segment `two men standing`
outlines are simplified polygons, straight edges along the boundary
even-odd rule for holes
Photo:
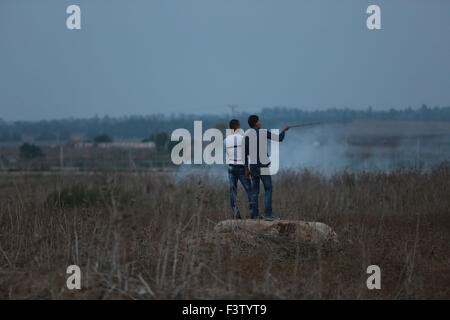
[[[230,127],[232,134],[227,136],[225,140],[226,156],[227,163],[229,164],[228,173],[230,184],[230,199],[233,212],[233,217],[237,219],[241,218],[240,211],[236,204],[237,192],[237,180],[241,182],[248,196],[251,218],[254,219],[260,219],[264,218],[270,220],[277,219],[272,214],[272,185],[271,176],[261,174],[261,168],[266,168],[270,166],[270,162],[265,164],[260,158],[260,151],[261,147],[260,136],[261,123],[257,115],[251,115],[248,119],[248,123],[251,129],[246,136],[240,126],[239,120],[234,119],[230,121]],[[265,205],[265,218],[259,215],[258,201],[260,186],[260,181],[262,181],[265,193],[264,201]],[[285,126],[279,136],[267,130],[267,140],[283,141],[285,136],[285,132],[289,130],[290,126]],[[250,168],[248,159],[250,154],[251,161]],[[249,136],[255,137],[257,139],[250,139]],[[268,146],[265,140],[263,145]],[[256,146],[250,144],[255,144]]]

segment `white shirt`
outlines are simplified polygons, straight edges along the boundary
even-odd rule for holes
[[[224,140],[224,144],[226,151],[226,164],[245,165],[245,138],[244,133],[242,129],[241,129],[234,133],[228,136]]]

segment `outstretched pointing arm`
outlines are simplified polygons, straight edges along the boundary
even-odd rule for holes
[[[271,133],[270,131],[267,131],[267,138],[273,140],[278,140],[279,142],[283,141],[285,136],[285,132],[289,130],[291,128],[287,125],[283,127],[283,129],[279,135]]]

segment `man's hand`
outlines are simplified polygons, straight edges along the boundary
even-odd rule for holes
[[[245,177],[248,179],[250,179],[250,172],[248,166],[245,166]]]
[[[283,131],[288,131],[291,127],[287,125],[286,124],[283,128]]]

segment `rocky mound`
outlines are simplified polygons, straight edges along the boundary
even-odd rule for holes
[[[217,234],[227,234],[228,238],[233,234],[240,236],[244,236],[251,237],[259,235],[274,237],[288,237],[299,242],[317,244],[329,241],[337,242],[337,234],[326,224],[319,222],[310,222],[291,220],[275,220],[271,221],[261,220],[225,220],[218,223],[214,229]]]

